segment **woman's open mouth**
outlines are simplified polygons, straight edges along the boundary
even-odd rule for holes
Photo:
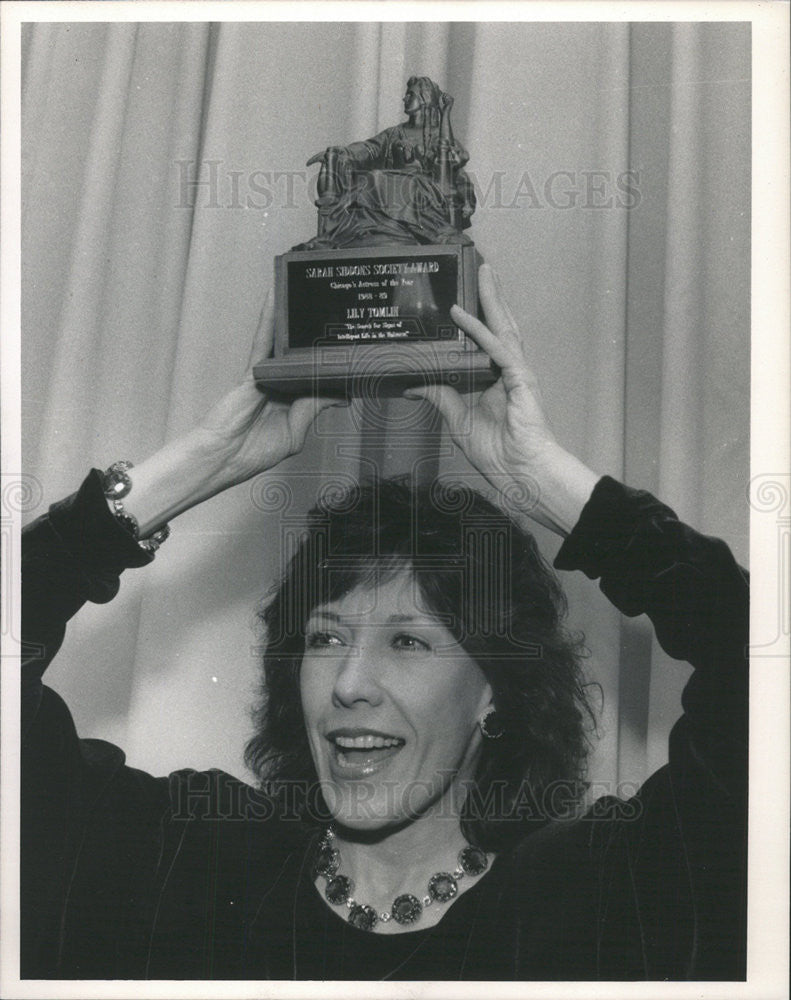
[[[398,754],[405,744],[405,739],[376,731],[355,729],[333,730],[326,735],[331,747],[330,761],[339,776],[350,778],[368,776],[376,771]]]

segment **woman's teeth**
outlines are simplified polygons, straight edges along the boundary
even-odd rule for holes
[[[384,737],[376,735],[363,735],[354,737],[344,736],[335,736],[334,741],[335,745],[341,749],[357,750],[358,749],[374,749],[394,747],[402,745],[404,741],[398,738],[390,737]]]
[[[405,744],[405,739],[373,733],[351,734],[332,733],[329,738],[332,747],[331,758],[340,775],[354,779],[367,777],[385,765],[398,754]]]

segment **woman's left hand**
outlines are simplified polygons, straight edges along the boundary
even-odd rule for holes
[[[500,372],[497,381],[477,397],[463,397],[450,386],[434,386],[405,391],[405,396],[428,398],[442,413],[452,438],[470,462],[500,493],[509,506],[518,503],[523,511],[558,533],[566,534],[573,526],[598,477],[558,444],[545,416],[537,380],[529,362],[526,342],[514,317],[504,299],[496,276],[489,265],[482,265],[479,272],[479,293],[488,325],[456,305],[450,313],[455,323],[487,353]]]

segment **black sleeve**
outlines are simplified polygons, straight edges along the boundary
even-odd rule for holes
[[[172,978],[178,969],[206,979],[215,954],[243,954],[245,906],[235,904],[279,868],[273,860],[274,828],[274,807],[266,797],[224,772],[182,770],[160,779],[128,766],[122,750],[102,740],[79,738],[67,706],[56,692],[42,684],[41,675],[63,641],[66,623],[85,601],[107,602],[116,595],[122,570],[147,564],[151,559],[115,521],[103,498],[99,474],[93,470],[76,494],[57,504],[24,532],[23,609],[26,654],[23,708],[26,716],[21,751],[20,965],[22,978],[101,979]],[[250,895],[257,907],[266,890]],[[291,851],[290,838],[285,839],[284,853]]]
[[[69,710],[57,693],[42,684],[41,676],[63,642],[66,624],[86,601],[106,603],[118,593],[120,573],[126,568],[148,564],[153,556],[142,550],[109,511],[102,492],[100,474],[93,469],[77,493],[56,504],[23,531],[22,560],[22,630],[21,863],[21,975],[44,978],[64,972],[74,933],[92,933],[92,946],[82,952],[105,954],[126,931],[118,916],[119,901],[141,897],[158,851],[158,822],[168,802],[166,783],[126,767],[123,752],[105,741],[78,738]]]
[[[678,520],[674,512],[646,492],[633,490],[605,477],[599,481],[577,524],[559,552],[554,565],[560,569],[580,569],[592,579],[599,579],[602,592],[626,616],[649,615],[662,648],[673,658],[687,661],[696,667],[682,697],[684,733],[724,786],[739,787],[746,765],[749,619],[749,575],[735,561],[725,542],[700,534]]]
[[[22,535],[22,570],[23,728],[30,726],[40,705],[42,693],[41,677],[61,646],[67,623],[86,601],[105,603],[111,600],[119,590],[121,572],[126,568],[145,566],[154,557],[142,549],[110,513],[102,492],[100,473],[93,469],[76,493],[50,507],[49,511],[24,529]]]
[[[626,615],[648,614],[664,650],[672,657],[689,661],[695,669],[682,694],[683,713],[670,733],[669,764],[645,781],[637,797],[627,803],[600,800],[598,812],[602,817],[621,816],[622,822],[593,826],[601,852],[603,878],[626,878],[621,899],[630,899],[640,927],[640,944],[648,978],[661,977],[666,969],[683,970],[683,978],[740,979],[745,970],[749,600],[748,577],[722,541],[697,533],[648,493],[632,490],[606,477],[598,483],[578,522],[555,559],[557,569],[579,569],[600,582],[601,591]],[[616,840],[626,847],[626,876],[611,867],[606,857],[617,857]]]

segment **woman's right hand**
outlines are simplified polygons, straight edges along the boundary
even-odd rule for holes
[[[273,298],[270,292],[265,302],[252,348],[247,371],[243,379],[211,408],[192,433],[194,445],[222,465],[222,489],[245,481],[301,450],[308,430],[318,413],[331,406],[348,406],[345,400],[327,397],[303,397],[288,401],[271,398],[256,386],[252,366],[271,355],[273,339]]]
[[[308,430],[320,411],[332,406],[347,406],[348,402],[336,398],[304,397],[289,401],[271,398],[256,386],[252,366],[271,355],[273,340],[273,299],[271,293],[264,304],[245,377],[215,404],[195,428],[169,443],[149,458],[135,466],[130,474],[134,486],[127,505],[138,520],[143,538],[181,512],[276,465],[302,449]]]

